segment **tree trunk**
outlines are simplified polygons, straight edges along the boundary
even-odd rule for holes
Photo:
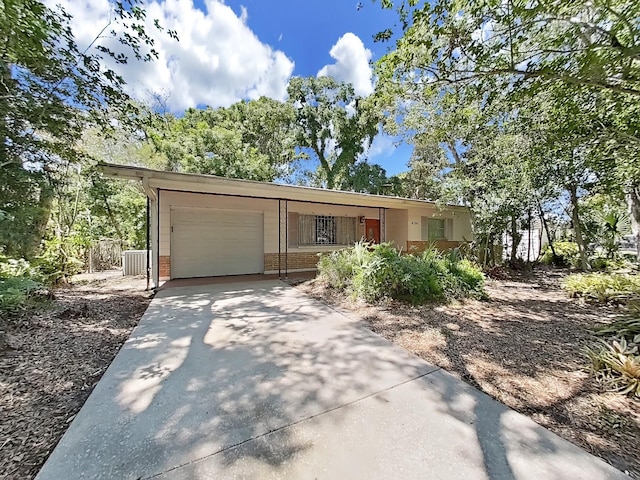
[[[581,229],[579,213],[579,206],[577,192],[577,186],[574,184],[570,184],[568,188],[572,210],[571,215],[575,237],[579,252],[581,269],[585,271],[589,270],[589,266],[585,247]]]
[[[33,228],[29,237],[22,245],[22,256],[29,259],[37,255],[46,233],[47,227],[53,207],[54,193],[47,180],[41,187],[38,205],[38,213],[33,219]]]
[[[532,241],[531,237],[532,231],[532,225],[531,210],[529,207],[527,221],[528,221],[527,225],[528,231],[527,254],[527,262],[528,264],[531,260],[531,255]]]
[[[636,258],[640,263],[640,186],[635,186],[630,188],[626,196],[628,208],[631,220],[632,230],[636,245]]]
[[[511,241],[512,241],[511,245],[510,262],[512,266],[515,266],[517,259],[517,253],[520,242],[522,239],[522,235],[519,231],[517,227],[517,219],[515,215],[511,215]]]
[[[543,228],[546,233],[548,244],[551,250],[554,261],[557,257],[553,244],[553,240],[552,240],[544,212],[542,206],[540,202],[538,202],[538,206],[540,217],[543,227]],[[540,240],[540,245],[542,244],[542,240]]]
[[[327,182],[327,189],[334,189],[335,185],[335,173],[332,167],[325,170]]]

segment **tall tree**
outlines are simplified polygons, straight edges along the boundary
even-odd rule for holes
[[[633,114],[640,92],[640,4],[629,0],[609,0],[587,3],[570,0],[551,2],[510,0],[506,2],[442,0],[424,2],[381,0],[386,8],[398,3],[402,33],[393,50],[378,63],[378,100],[412,130],[417,125],[438,139],[455,162],[476,158],[480,146],[488,143],[472,131],[502,129],[510,123],[519,127],[514,133],[524,137],[530,161],[523,158],[512,164],[526,173],[532,184],[532,191],[541,212],[546,199],[566,195],[570,201],[576,240],[581,243],[581,197],[602,188],[614,189],[624,186],[631,212],[639,211],[637,155],[638,123]],[[465,111],[471,106],[481,112],[483,117],[465,123]],[[459,110],[451,114],[446,102],[447,96],[455,99]],[[425,115],[419,110],[432,104],[440,105]],[[447,130],[454,144],[436,132]],[[582,265],[586,267],[586,248],[581,247]],[[379,39],[389,39],[392,31],[379,34]]]
[[[298,146],[304,149],[319,162],[319,169],[322,174],[326,187],[330,189],[337,188],[341,180],[357,162],[360,156],[368,147],[377,133],[380,118],[365,100],[356,96],[352,85],[338,82],[330,77],[295,77],[290,80],[288,88],[289,101],[296,109],[296,123],[298,127],[297,140]]]
[[[396,43],[396,49],[382,60],[395,80],[407,82],[417,73],[422,82],[433,85],[482,85],[485,92],[491,92],[497,86],[511,90],[540,88],[541,84],[561,82],[566,84],[593,87],[597,89],[640,96],[640,4],[633,0],[602,0],[587,2],[578,0],[548,1],[439,0],[428,2],[382,0],[382,6],[390,8],[397,4],[404,36]],[[390,31],[378,35],[379,40],[390,38]]]
[[[239,102],[227,108],[188,109],[181,118],[166,115],[155,118],[147,130],[147,135],[158,152],[166,158],[164,168],[170,170],[267,181],[285,177],[289,174],[292,163],[296,160],[294,124],[295,113],[291,105],[267,98],[246,102]]]
[[[371,164],[365,161],[359,161],[351,166],[346,174],[342,179],[339,190],[343,190],[382,195],[398,195],[402,193],[400,180],[396,177],[387,177],[386,170],[379,165],[375,164]]]
[[[123,66],[132,57],[140,61],[151,61],[157,54],[153,48],[153,40],[144,29],[146,14],[139,0],[128,0],[114,3],[113,21],[100,32],[91,46],[77,46],[70,25],[71,16],[59,7],[51,9],[38,0],[1,0],[0,5],[0,167],[0,182],[3,186],[0,202],[0,244],[7,254],[30,256],[39,243],[40,228],[32,229],[26,227],[31,221],[36,225],[46,225],[54,184],[66,171],[66,163],[77,161],[76,142],[87,125],[98,125],[105,130],[110,128],[114,114],[122,124],[136,118],[137,109],[124,90],[124,80],[112,69],[105,67],[104,58]],[[15,249],[17,237],[28,248]],[[108,42],[114,40],[118,49],[109,49]]]

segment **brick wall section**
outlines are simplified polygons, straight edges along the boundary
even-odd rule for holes
[[[288,256],[281,252],[281,261],[280,268],[284,270],[285,268],[285,258],[288,262],[288,270],[305,269],[316,269],[319,258],[317,252],[295,252],[289,251]],[[277,271],[279,268],[278,253],[264,253],[264,271]]]
[[[419,253],[424,251],[432,243],[427,241],[407,241],[407,253]],[[451,250],[460,246],[463,242],[455,241],[440,240],[435,242],[434,243],[435,248],[441,251]]]
[[[170,278],[170,274],[171,266],[170,256],[160,256],[159,259],[159,276],[162,278]]]

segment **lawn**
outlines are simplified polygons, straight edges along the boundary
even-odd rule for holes
[[[640,401],[619,394],[607,392],[590,376],[582,348],[594,339],[590,328],[596,323],[616,320],[618,314],[614,306],[595,306],[570,297],[559,287],[565,272],[554,270],[538,270],[530,275],[510,274],[508,278],[488,280],[486,285],[489,301],[468,300],[447,304],[432,304],[413,306],[394,301],[386,301],[373,305],[354,301],[314,280],[298,286],[310,295],[357,314],[368,328],[426,360],[451,372],[512,408],[529,416],[537,422],[636,478],[640,478]]]

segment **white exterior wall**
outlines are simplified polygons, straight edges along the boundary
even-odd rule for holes
[[[408,235],[408,210],[392,209],[388,209],[386,212],[386,241],[390,241],[394,242],[396,246],[404,251],[406,250]]]
[[[170,256],[170,216],[171,206],[202,208],[212,208],[224,210],[234,210],[264,212],[264,253],[278,253],[278,200],[248,198],[168,191],[160,191],[160,256]],[[376,208],[343,206],[288,201],[288,212],[313,215],[323,215],[372,218],[377,219],[380,211]],[[298,247],[302,249],[312,249],[316,251],[339,248],[334,246],[315,246],[313,247]],[[359,234],[364,232],[358,224]],[[284,201],[282,201],[284,218]]]
[[[473,239],[473,235],[472,231],[469,211],[461,209],[444,209],[442,210],[435,207],[415,208],[408,209],[408,241],[418,241],[422,240],[421,217],[452,219],[452,238],[448,239],[454,241],[469,241]]]
[[[278,200],[159,190],[159,207],[158,217],[155,214],[155,202],[151,202],[151,244],[153,252],[152,259],[154,284],[158,286],[159,274],[157,256],[163,257],[171,255],[171,207],[209,208],[230,211],[262,212],[264,220],[264,238],[263,253],[278,253],[279,225]],[[452,241],[472,240],[472,235],[469,211],[459,208],[442,210],[428,204],[424,207],[396,208],[387,208],[385,212],[385,222],[386,232],[381,236],[387,241],[393,241],[400,248],[407,249],[407,241],[421,241],[421,217],[452,218]],[[289,213],[354,217],[379,219],[380,209],[372,207],[360,207],[289,201],[288,206]],[[289,247],[288,252],[301,252],[308,251],[319,252],[342,248],[342,246],[318,246]],[[282,201],[281,219],[282,229],[282,253],[286,251],[285,238],[285,201]],[[357,236],[364,236],[364,226],[358,222]],[[159,230],[159,252],[156,252],[156,235]],[[159,218],[158,229],[154,218]]]

